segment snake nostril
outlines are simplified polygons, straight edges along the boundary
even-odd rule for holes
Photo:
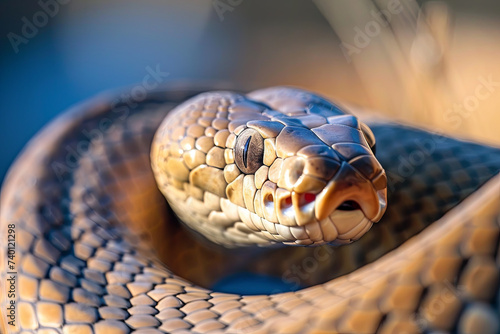
[[[348,200],[346,201],[345,201],[341,204],[339,206],[337,209],[337,210],[346,211],[351,211],[358,210],[360,209],[360,205],[356,202],[352,200]]]
[[[301,177],[304,171],[305,163],[304,158],[294,156],[289,158],[285,159],[282,167],[283,172],[278,184],[281,187],[290,190],[295,186]]]

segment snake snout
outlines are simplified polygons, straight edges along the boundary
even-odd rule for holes
[[[334,177],[317,197],[315,209],[316,219],[322,220],[328,217],[335,211],[354,211],[358,210],[362,211],[365,217],[372,221],[376,221],[381,215],[381,210],[386,209],[382,202],[385,202],[385,198],[379,198],[385,196],[385,193],[381,194],[374,188],[373,184],[347,163],[343,163]]]

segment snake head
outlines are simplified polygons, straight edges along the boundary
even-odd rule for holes
[[[369,128],[355,117],[319,96],[299,89],[276,87],[255,91],[245,96],[229,92],[206,93],[185,102],[170,113],[159,128],[152,147],[152,164],[159,187],[180,219],[190,227],[217,243],[228,246],[256,244],[267,245],[279,243],[296,245],[345,244],[360,238],[385,213],[387,180],[383,169],[374,155],[375,137]]]

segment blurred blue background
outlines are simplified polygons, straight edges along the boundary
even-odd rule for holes
[[[325,60],[336,46],[335,35],[312,3],[304,2],[288,7],[281,1],[271,3],[243,1],[236,6],[226,8],[224,12],[215,8],[213,1],[151,0],[144,1],[116,0],[97,1],[65,0],[18,1],[8,0],[0,3],[0,134],[0,181],[4,176],[8,167],[25,144],[44,124],[69,107],[100,92],[141,82],[147,74],[147,67],[156,68],[169,73],[166,82],[203,80],[231,82],[236,86],[251,87],[283,83],[307,85],[316,79],[334,74],[318,70],[304,71],[319,59]],[[330,41],[326,46],[314,40],[319,31]],[[29,31],[26,21],[33,23],[37,32]],[[297,21],[307,22],[304,26],[295,25]],[[54,13],[53,17],[39,12]],[[318,55],[319,50],[327,53]],[[301,73],[306,73],[305,81]]]
[[[7,169],[25,144],[44,124],[69,107],[102,91],[127,86],[142,81],[149,67],[170,73],[165,82],[206,80],[227,83],[243,89],[281,84],[296,85],[361,105],[367,105],[367,97],[352,66],[344,57],[339,46],[340,40],[314,2],[310,1],[220,0],[147,0],[139,2],[130,0],[29,0],[2,0],[0,7],[0,182],[4,177]],[[448,2],[454,10],[479,15],[498,13],[498,2],[485,0],[474,2],[461,0]],[[344,11],[343,0],[336,3],[338,13]],[[28,30],[30,23],[35,31]]]

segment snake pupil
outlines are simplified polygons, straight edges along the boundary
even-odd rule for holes
[[[238,168],[245,174],[253,174],[262,166],[263,162],[264,144],[264,140],[260,134],[255,130],[251,128],[248,128],[239,134],[237,140],[234,150],[235,156],[235,162]]]
[[[247,164],[248,158],[248,150],[250,143],[252,137],[250,136],[249,136],[245,144],[243,152],[243,161],[245,168],[248,168]]]

